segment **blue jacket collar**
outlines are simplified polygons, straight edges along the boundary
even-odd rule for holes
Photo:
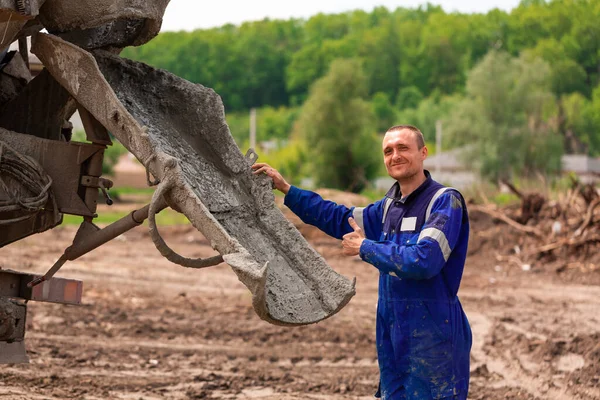
[[[426,180],[405,199],[405,203],[406,202],[416,197],[428,187],[432,184],[433,180],[432,180],[430,172],[427,170],[423,170],[426,177]],[[386,194],[386,197],[396,200],[400,200],[402,196],[400,185],[398,181],[396,181]]]

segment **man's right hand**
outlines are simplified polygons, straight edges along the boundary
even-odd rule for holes
[[[273,181],[274,188],[280,191],[285,194],[287,194],[291,186],[276,169],[265,163],[257,163],[252,165],[253,174],[258,174],[263,173],[270,177]]]

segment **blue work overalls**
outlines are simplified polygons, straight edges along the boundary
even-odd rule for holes
[[[329,235],[339,239],[352,230],[347,220],[352,216],[363,229],[366,237],[360,248],[360,257],[380,270],[376,333],[377,349],[380,372],[380,389],[376,396],[388,400],[467,399],[469,379],[469,359],[472,340],[471,329],[457,296],[467,251],[469,224],[465,202],[459,192],[433,181],[426,170],[426,181],[406,198],[402,198],[398,182],[393,186],[383,199],[364,208],[348,208],[323,199],[316,193],[292,187],[285,198],[285,204],[306,223],[316,226]]]

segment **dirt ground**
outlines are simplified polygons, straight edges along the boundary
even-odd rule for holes
[[[78,307],[29,302],[26,341],[31,364],[0,366],[0,399],[32,399],[370,399],[379,380],[375,350],[375,314],[377,294],[377,270],[357,259],[342,257],[339,242],[304,227],[301,231],[338,272],[357,279],[357,294],[338,315],[312,326],[288,328],[269,325],[254,315],[248,290],[241,284],[228,266],[223,264],[203,270],[191,270],[168,263],[154,247],[144,227],[139,227],[80,259],[66,264],[58,276],[84,280],[84,304]],[[471,248],[459,296],[472,326],[474,337],[470,399],[492,400],[501,399],[600,399],[600,286],[590,284],[599,281],[599,270],[571,264],[566,269],[533,264],[527,271],[511,262],[498,262],[495,253],[500,247],[510,246],[510,234],[490,237],[486,216],[472,215]],[[63,227],[12,244],[0,250],[0,267],[40,273],[48,269],[72,240],[77,227]],[[189,225],[162,228],[162,232],[171,246],[186,256],[206,256],[213,253],[205,239]]]

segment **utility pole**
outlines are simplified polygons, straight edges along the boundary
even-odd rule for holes
[[[437,154],[436,161],[436,175],[439,175],[441,173],[442,165],[442,158],[441,160],[442,154],[442,123],[439,119],[436,122],[436,156]]]
[[[250,148],[255,149],[256,149],[256,108],[251,108],[250,111]]]

